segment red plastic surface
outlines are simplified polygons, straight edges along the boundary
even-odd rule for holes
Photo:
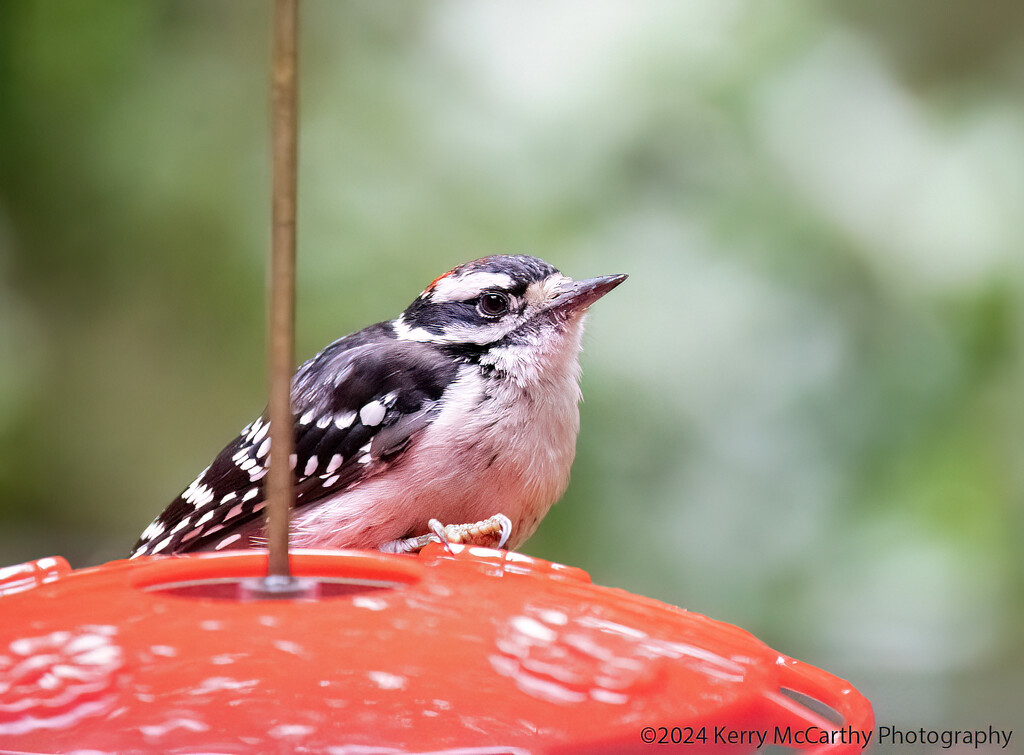
[[[667,752],[657,740],[692,739],[685,752],[754,752],[757,741],[729,744],[721,738],[761,731],[773,738],[776,727],[834,741],[803,748],[816,753],[860,753],[861,747],[840,734],[842,729],[867,730],[874,726],[870,704],[844,681],[775,652],[743,630],[649,599],[592,584],[585,572],[513,553],[457,546],[454,556],[431,546],[418,557],[362,552],[298,552],[292,556],[294,573],[322,580],[321,597],[314,600],[242,601],[233,596],[235,581],[264,573],[266,555],[253,551],[120,561],[74,572],[27,566],[19,574],[50,574],[27,589],[6,594],[0,571],[0,750],[31,752],[339,752],[578,753]],[[801,704],[786,689],[813,698],[835,711],[835,724]]]
[[[0,568],[0,596],[12,594],[32,589],[46,583],[54,581],[71,572],[71,568],[68,562],[62,557],[49,557],[18,565]]]

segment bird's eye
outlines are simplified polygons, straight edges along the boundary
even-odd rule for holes
[[[507,312],[509,308],[509,303],[508,298],[504,294],[491,292],[480,296],[477,305],[477,310],[479,314],[486,318],[494,318],[499,317]]]

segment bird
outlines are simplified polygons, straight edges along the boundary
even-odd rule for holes
[[[300,366],[290,384],[296,443],[290,461],[296,487],[289,542],[296,547],[373,549],[392,552],[416,550],[432,538],[455,540],[496,535],[499,547],[518,548],[567,488],[579,427],[581,339],[589,306],[628,278],[623,273],[575,281],[536,256],[494,255],[463,263],[434,279],[397,318],[375,324],[336,340]],[[266,411],[238,434],[167,508],[144,530],[129,557],[264,546],[264,481],[272,452]]]

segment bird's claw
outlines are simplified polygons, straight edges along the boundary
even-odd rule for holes
[[[432,518],[428,520],[428,526],[434,536],[442,545],[449,554],[453,553],[451,546],[452,537],[450,538],[444,525],[437,519]]]
[[[512,529],[512,521],[505,515],[500,513],[479,522],[453,525],[444,525],[437,519],[428,520],[429,534],[392,541],[382,546],[381,550],[386,552],[403,553],[417,552],[431,542],[440,542],[448,552],[452,553],[452,544],[501,548],[508,542]]]
[[[512,521],[506,516],[500,513],[479,522],[463,524],[442,526],[438,520],[432,519],[429,524],[436,537],[443,543],[470,545],[501,548],[507,543],[512,531]]]

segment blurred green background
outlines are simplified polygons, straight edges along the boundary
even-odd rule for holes
[[[594,308],[585,345],[581,436],[572,485],[524,552],[586,568],[596,579],[739,624],[779,649],[850,679],[874,701],[880,723],[945,728],[1016,727],[1024,740],[1024,464],[1024,3],[939,0],[820,2],[781,0],[338,2],[307,0],[303,9],[298,343],[301,360],[344,333],[397,314],[430,279],[458,262],[496,252],[536,253],[575,277],[628,271],[631,280]],[[143,528],[265,404],[263,313],[268,230],[268,3],[5,0],[0,6],[0,565],[60,553],[79,566],[122,557]]]

